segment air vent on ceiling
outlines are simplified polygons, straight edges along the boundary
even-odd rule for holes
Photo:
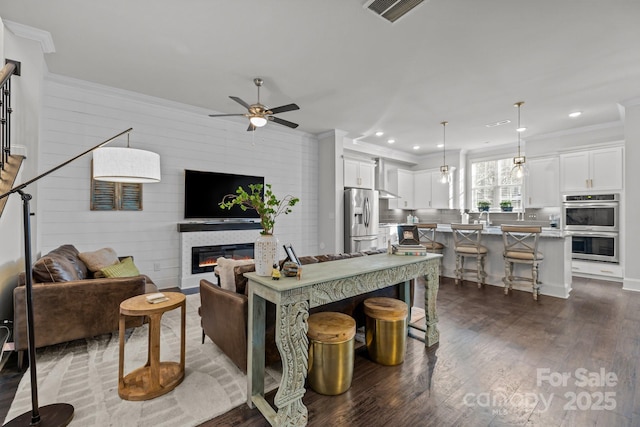
[[[503,125],[507,124],[511,122],[509,119],[504,119],[506,120],[503,120],[491,123],[485,124],[486,127],[494,127]]]
[[[424,0],[367,0],[364,7],[370,10],[379,16],[393,23],[415,8],[415,7],[424,2]]]

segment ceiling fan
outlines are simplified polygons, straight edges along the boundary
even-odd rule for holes
[[[230,114],[212,114],[208,116],[213,117],[238,116],[244,116],[248,118],[250,123],[247,131],[254,131],[259,127],[265,126],[269,120],[279,124],[292,128],[297,128],[298,124],[273,116],[279,113],[297,110],[299,110],[299,106],[293,103],[274,108],[269,108],[260,103],[260,88],[263,84],[263,80],[260,78],[254,78],[253,81],[257,87],[258,93],[258,99],[256,103],[250,105],[238,97],[232,96],[229,97],[246,108],[247,108],[247,113]]]

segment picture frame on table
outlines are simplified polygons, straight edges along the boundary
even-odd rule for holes
[[[419,245],[420,243],[418,231],[418,227],[415,225],[398,225],[398,235],[399,245]]]
[[[287,260],[291,261],[299,265],[300,265],[300,262],[296,255],[294,250],[291,244],[287,244],[283,245],[285,252],[287,256]]]

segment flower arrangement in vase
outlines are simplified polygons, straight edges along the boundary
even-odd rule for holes
[[[253,209],[259,214],[262,230],[255,244],[254,253],[257,274],[263,276],[270,276],[273,264],[277,262],[278,246],[278,240],[273,234],[276,218],[282,214],[289,214],[294,206],[299,202],[299,198],[289,195],[280,199],[273,193],[271,184],[249,184],[249,192],[239,186],[235,194],[225,195],[219,205],[222,209],[230,209],[234,206],[239,206],[242,210]]]

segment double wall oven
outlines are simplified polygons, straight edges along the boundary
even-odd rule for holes
[[[614,263],[619,263],[619,194],[599,194],[597,195],[564,195],[563,203],[564,230],[572,237],[572,255],[574,259],[609,262]]]

